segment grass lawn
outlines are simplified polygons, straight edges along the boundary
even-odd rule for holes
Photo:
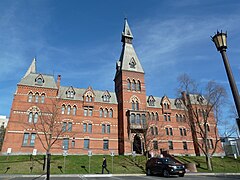
[[[93,174],[97,174],[101,173],[101,168],[103,155],[96,155],[89,158],[87,155],[68,155],[65,159],[65,169],[64,166],[64,157],[59,155],[55,155],[51,157],[51,174],[86,174],[90,173]],[[34,156],[31,160],[30,156],[24,155],[20,155],[18,156],[0,156],[0,174],[43,174],[43,162],[44,156],[40,155]],[[141,173],[145,173],[145,164],[146,160],[144,156],[137,156],[134,160],[132,156],[114,156],[113,158],[110,156],[105,156],[107,159],[108,168],[110,173],[119,174],[125,174],[129,173],[132,174]],[[240,159],[238,158],[237,160],[233,158],[225,157],[223,159],[220,157],[212,157],[213,167],[213,172],[240,172]],[[206,168],[205,157],[190,157],[186,156],[180,157],[179,155],[178,159],[185,163],[193,162],[196,163],[198,172],[208,172]],[[7,170],[8,166],[11,168]]]

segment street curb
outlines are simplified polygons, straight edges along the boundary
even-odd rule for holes
[[[107,177],[126,176],[146,176],[146,174],[54,174],[49,176],[54,177]],[[185,176],[240,176],[240,173],[201,173],[195,172],[197,173],[185,173]],[[16,177],[34,177],[34,178],[42,176],[43,177],[47,176],[45,175],[33,175],[11,174],[0,174],[0,178],[9,177],[15,178]]]

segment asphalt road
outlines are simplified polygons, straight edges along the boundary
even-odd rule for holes
[[[113,176],[109,175],[90,176],[77,175],[73,177],[69,176],[54,176],[49,179],[54,180],[164,180],[168,179],[191,180],[204,180],[202,179],[211,180],[227,180],[240,179],[240,175],[230,175],[226,176],[224,175],[220,176],[216,176],[210,175],[211,176],[206,175],[202,176],[203,175],[188,175],[184,177],[172,176],[167,178],[158,176]],[[43,180],[46,178],[44,177],[29,177],[25,176],[25,177],[2,176],[1,175],[0,180]]]

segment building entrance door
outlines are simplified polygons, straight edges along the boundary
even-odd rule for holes
[[[133,147],[133,151],[137,152],[135,153],[138,154],[142,154],[142,149],[141,140],[139,136],[137,135],[135,135],[134,138]]]

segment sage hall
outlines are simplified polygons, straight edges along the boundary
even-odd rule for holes
[[[53,128],[57,128],[61,127],[61,133],[57,134],[52,134],[52,142],[57,139],[51,148],[51,154],[62,154],[63,150],[67,150],[68,154],[86,154],[90,151],[94,154],[103,154],[107,155],[112,153],[122,155],[129,155],[133,153],[139,154],[143,154],[147,151],[153,155],[159,155],[162,151],[166,151],[174,155],[198,155],[202,154],[200,148],[193,142],[194,137],[200,139],[200,137],[190,129],[186,120],[184,104],[184,98],[190,97],[183,93],[182,97],[173,99],[166,96],[158,97],[151,95],[146,95],[145,78],[145,73],[140,61],[135,51],[133,44],[133,36],[127,20],[125,18],[121,41],[122,43],[122,49],[119,60],[116,63],[116,69],[113,61],[113,68],[116,72],[114,78],[115,92],[96,90],[91,87],[80,88],[76,88],[72,86],[61,86],[61,74],[56,77],[42,73],[36,71],[36,59],[33,60],[25,74],[17,85],[16,91],[14,94],[10,115],[2,150],[2,154],[32,154],[34,151],[40,154],[46,153],[46,149],[44,149],[42,143],[46,143],[44,137],[44,129],[36,128],[38,124],[43,124],[42,117],[52,117],[57,115],[47,110],[56,106],[53,100],[57,100],[57,104],[59,112],[54,120]],[[213,112],[208,122],[209,134],[209,147],[212,148],[216,140],[213,134],[213,125],[216,123]],[[215,154],[220,154],[223,150],[219,147]],[[45,126],[49,122],[44,122]]]

